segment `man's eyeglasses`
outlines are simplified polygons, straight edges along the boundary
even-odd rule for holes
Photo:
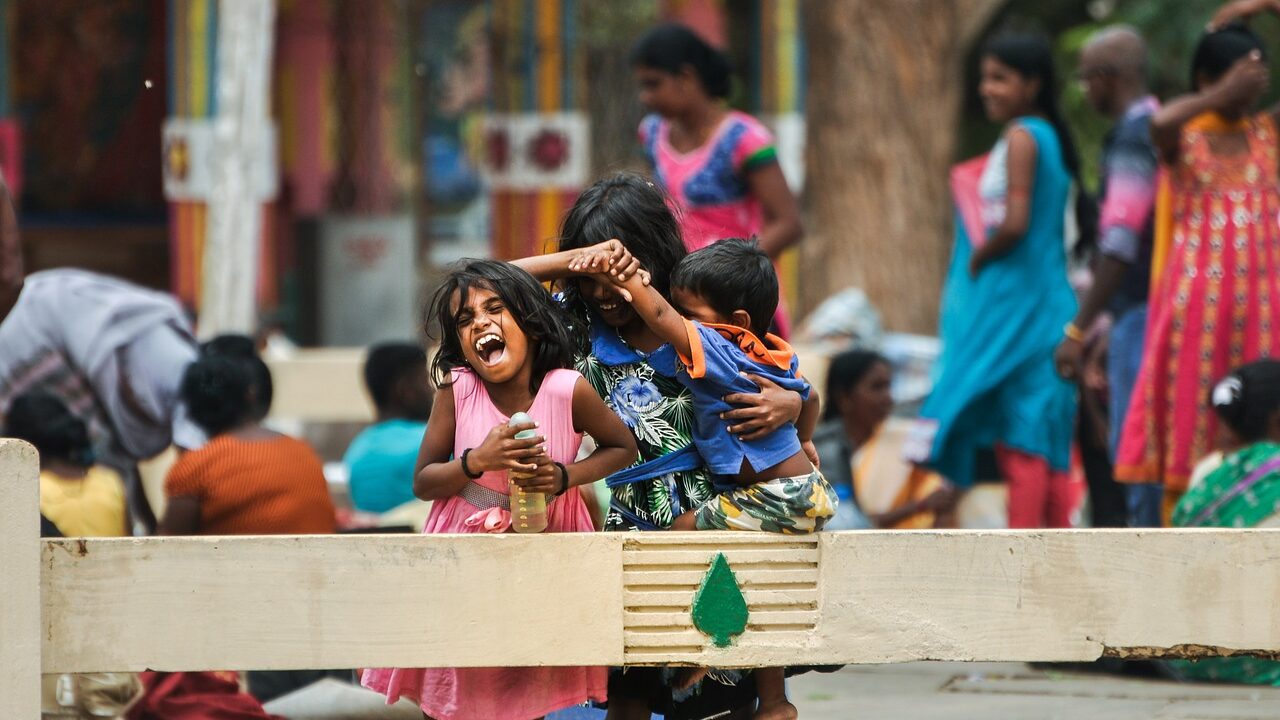
[[[1117,72],[1115,68],[1108,66],[1100,66],[1091,68],[1083,68],[1077,71],[1075,75],[1075,80],[1080,83],[1086,83],[1103,78],[1116,76]]]

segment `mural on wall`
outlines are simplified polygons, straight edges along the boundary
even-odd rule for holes
[[[161,189],[161,154],[157,143],[165,110],[165,0],[15,0],[9,36],[17,38],[12,59],[12,110],[22,124],[25,176],[22,204],[26,213],[88,213],[111,216],[163,216],[165,204]]]
[[[425,135],[423,140],[424,186],[431,212],[432,262],[443,265],[464,256],[488,256],[491,224],[489,194],[480,170],[484,149],[484,119],[491,92],[491,77],[488,3],[460,0],[453,2],[432,2],[424,14],[415,72],[424,77],[427,89]]]

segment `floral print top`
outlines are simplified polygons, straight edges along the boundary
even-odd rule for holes
[[[647,356],[626,344],[614,328],[591,316],[582,301],[561,299],[571,318],[573,333],[579,344],[575,357],[575,369],[583,375],[611,409],[627,424],[637,442],[639,453],[636,465],[680,450],[691,444],[694,419],[693,395],[675,378],[662,375],[647,361]],[[676,516],[700,505],[715,494],[710,475],[703,467],[695,470],[672,473],[613,488],[613,500],[638,518],[664,529],[668,529]],[[615,509],[611,509],[606,518],[606,531],[633,530],[640,529]]]

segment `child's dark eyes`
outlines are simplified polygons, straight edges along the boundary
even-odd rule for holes
[[[472,321],[472,313],[459,313],[455,318],[456,327],[460,327],[464,326]]]

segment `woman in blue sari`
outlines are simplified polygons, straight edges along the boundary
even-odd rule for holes
[[[914,455],[963,488],[973,484],[977,454],[983,449],[994,449],[1001,476],[1009,483],[1009,527],[1065,527],[1069,517],[1067,470],[1076,409],[1075,388],[1056,375],[1052,360],[1053,349],[1076,311],[1076,300],[1068,282],[1063,221],[1078,160],[1057,108],[1055,80],[1049,44],[1036,37],[1013,35],[996,38],[984,50],[979,91],[989,119],[1005,124],[1000,140],[987,156],[957,166],[951,178],[958,212],[953,256],[943,296],[940,327],[943,349],[935,375],[935,389],[924,405]]]

